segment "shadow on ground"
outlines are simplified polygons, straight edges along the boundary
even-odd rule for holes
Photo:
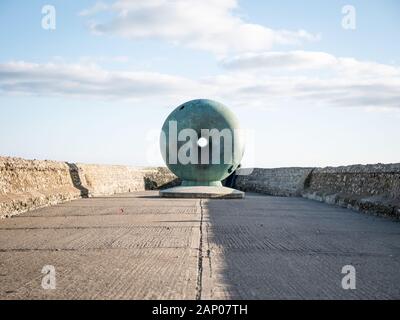
[[[144,180],[145,190],[160,190],[169,188],[177,186],[181,184],[181,180],[178,178],[175,179],[166,183],[161,183],[150,177],[144,177]]]
[[[212,284],[209,292],[203,294],[211,298],[255,299],[400,299],[400,224],[387,219],[371,216],[300,198],[291,198],[247,195],[244,200],[211,200],[204,202],[204,221],[209,263],[203,262],[203,268],[208,268],[202,275],[212,278],[202,280]],[[346,265],[353,265],[356,270],[356,290],[344,290],[341,285],[344,275],[341,268]]]

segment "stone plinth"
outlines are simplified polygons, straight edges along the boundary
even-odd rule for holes
[[[171,188],[159,191],[160,197],[177,198],[209,198],[232,199],[240,199],[244,198],[245,193],[241,191],[230,188],[225,187],[211,186],[180,186]]]

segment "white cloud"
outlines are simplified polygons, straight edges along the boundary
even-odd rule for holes
[[[97,2],[93,7],[83,10],[78,14],[81,16],[91,16],[98,13],[106,10],[109,9],[109,6],[103,2]]]
[[[221,66],[227,70],[227,75],[233,79],[246,79],[247,85],[242,85],[238,91],[243,98],[269,101],[271,105],[276,103],[276,98],[282,101],[285,97],[289,97],[295,102],[307,102],[315,105],[349,107],[365,107],[371,110],[379,108],[400,108],[400,67],[367,61],[360,61],[353,58],[339,57],[323,52],[291,51],[293,52],[280,52],[248,53],[220,60]]]
[[[354,77],[358,78],[373,77],[387,77],[400,76],[400,68],[395,66],[366,61],[360,61],[353,58],[334,57],[336,56],[324,52],[302,51],[289,51],[287,52],[275,52],[247,53],[226,58],[220,60],[221,66],[229,70],[247,72],[253,70],[258,71],[263,70],[267,70],[271,71],[275,70],[292,71],[299,72],[297,71],[311,70],[316,71],[316,69],[338,73],[343,77]]]
[[[85,96],[97,98],[128,99],[142,99],[148,97],[159,97],[170,98],[184,96],[186,91],[192,91],[200,86],[193,81],[181,77],[151,72],[135,72],[107,71],[91,63],[79,64],[52,63],[40,64],[23,62],[0,63],[0,92],[7,93],[17,93],[41,95],[55,95],[79,97]]]
[[[17,93],[43,95],[57,95],[77,97],[92,97],[102,99],[131,99],[137,101],[139,107],[151,100],[157,105],[176,105],[186,100],[202,97],[220,100],[229,105],[247,107],[294,107],[298,105],[346,107],[362,107],[369,110],[380,109],[400,108],[400,71],[399,67],[371,62],[360,61],[350,58],[340,58],[324,53],[291,52],[287,53],[265,53],[258,55],[248,55],[240,56],[221,62],[228,69],[220,75],[197,79],[152,72],[132,71],[111,71],[90,63],[80,64],[51,63],[41,64],[22,62],[15,62],[0,64],[0,93]],[[268,72],[271,68],[279,70],[279,72]]]
[[[307,69],[312,69],[330,66],[337,64],[337,58],[331,55],[323,52],[297,51],[290,51],[288,52],[271,52],[251,53],[247,53],[227,58],[221,60],[221,65],[227,69],[238,70],[242,70],[277,69],[275,68],[292,70]]]
[[[274,45],[298,45],[305,41],[314,41],[319,39],[319,35],[314,35],[304,30],[289,31],[285,30],[274,30],[258,24],[247,23],[234,12],[239,8],[236,0],[153,0],[142,1],[120,0],[107,6],[102,3],[98,3],[93,7],[83,11],[79,14],[86,16],[93,16],[89,26],[95,34],[114,34],[128,38],[152,38],[163,39],[172,43],[209,51],[219,55],[223,55],[232,52],[239,52],[268,50]],[[112,12],[113,16],[111,20],[99,22],[100,18],[95,15],[102,11]]]

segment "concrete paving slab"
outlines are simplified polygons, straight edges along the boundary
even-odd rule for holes
[[[400,299],[400,222],[363,214],[305,199],[262,196],[249,194],[243,200],[179,199],[159,198],[156,191],[116,195],[112,197],[89,198],[28,212],[17,217],[0,220],[0,299],[232,299]],[[345,290],[341,287],[342,267],[349,264],[356,268],[356,290]],[[54,265],[56,272],[56,290],[46,290],[41,287],[42,271],[44,265]]]
[[[196,293],[197,261],[197,250],[190,248],[152,248],[136,249],[132,248],[128,250],[123,249],[79,250],[65,250],[57,251],[49,250],[18,252],[0,252],[1,268],[1,299],[177,299],[195,299]],[[56,271],[56,290],[44,290],[41,285],[43,275],[39,272],[45,264],[55,265]],[[4,265],[12,267],[12,270],[5,270]]]
[[[397,221],[371,216],[300,198],[263,197],[248,195],[243,201],[213,201],[205,203],[203,207],[203,219],[206,241],[203,251],[208,252],[203,261],[203,287],[202,298],[241,299],[398,299],[400,295],[400,225]],[[344,265],[353,265],[356,269],[356,290],[344,290],[341,285],[341,281],[344,276],[341,272]]]

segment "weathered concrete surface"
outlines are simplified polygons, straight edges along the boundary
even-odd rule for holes
[[[207,247],[204,251],[210,250],[210,258],[202,263],[206,266],[203,276],[204,288],[202,298],[213,297],[247,299],[255,298],[276,299],[280,298],[307,299],[387,299],[400,298],[400,224],[396,221],[354,212],[341,208],[300,198],[290,198],[246,195],[244,200],[231,201],[225,200],[211,201],[204,205],[205,213],[203,219],[205,223]],[[356,290],[343,290],[341,286],[342,276],[341,272],[343,265],[353,265],[357,272]]]
[[[146,299],[155,298],[166,299],[247,298],[350,299],[387,299],[400,298],[400,223],[391,220],[352,212],[348,210],[301,198],[272,197],[247,194],[245,199],[235,200],[166,199],[157,197],[156,190],[105,197],[81,199],[52,207],[44,208],[0,221],[0,299],[24,298],[35,299],[64,298],[73,299]],[[356,291],[341,289],[342,267],[348,264],[355,266],[357,273]],[[56,290],[44,290],[41,286],[43,265],[53,265],[56,269]]]

